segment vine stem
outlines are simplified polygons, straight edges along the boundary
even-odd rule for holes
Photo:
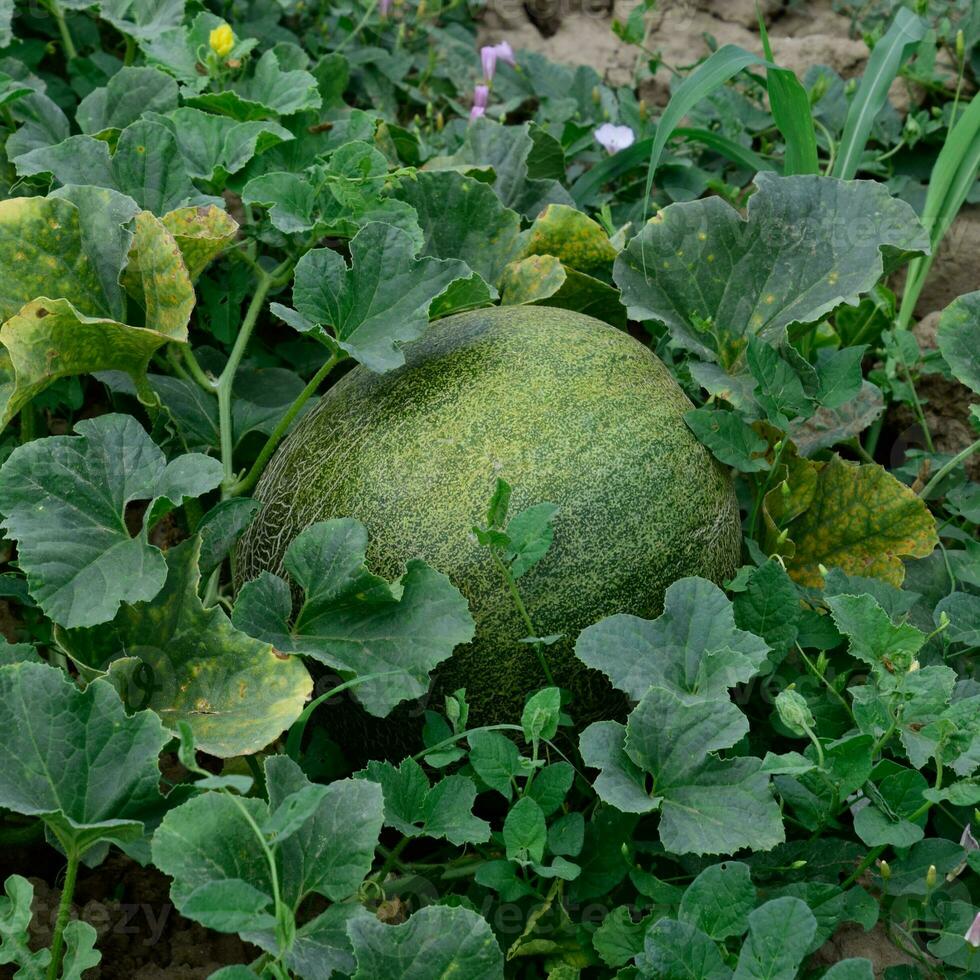
[[[68,920],[80,862],[80,855],[75,847],[66,848],[67,864],[57,915],[51,949],[51,956],[47,973],[47,980],[57,980],[60,970],[62,956],[63,936]]]
[[[63,13],[57,0],[48,0],[46,5],[57,25],[66,57],[70,61],[77,58],[77,51],[72,37]]]
[[[346,359],[347,355],[338,350],[333,352],[290,406],[266,441],[259,454],[246,476],[236,483],[229,492],[230,497],[245,494],[252,490],[263,472],[269,460],[295,418],[337,364]]]
[[[232,394],[235,377],[266,299],[271,289],[281,284],[283,276],[288,275],[292,265],[291,260],[287,260],[270,273],[256,265],[257,284],[229,358],[216,385],[219,410],[220,442],[221,456],[224,472],[223,496],[227,497],[235,481],[233,465]]]
[[[920,499],[926,500],[946,476],[959,465],[980,449],[980,438],[960,452],[940,468],[919,493]]]
[[[384,880],[388,874],[398,863],[399,857],[408,845],[410,837],[402,837],[401,839],[388,854],[381,868],[373,878],[379,885],[383,885]]]

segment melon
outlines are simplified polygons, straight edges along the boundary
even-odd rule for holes
[[[613,613],[657,616],[667,587],[681,576],[699,575],[718,582],[734,573],[740,549],[739,512],[730,476],[696,440],[682,419],[691,404],[661,361],[631,335],[577,312],[545,307],[496,307],[451,316],[432,325],[423,338],[405,347],[405,366],[381,376],[358,365],[332,387],[280,447],[255,491],[263,507],[238,546],[238,576],[245,581],[265,569],[280,573],[284,551],[297,533],[318,520],[354,516],[369,530],[368,568],[390,579],[400,576],[408,559],[419,557],[446,574],[467,599],[478,628],[474,638],[434,671],[431,707],[441,707],[444,694],[466,688],[471,725],[519,721],[526,696],[546,683],[534,648],[520,641],[528,632],[499,573],[471,531],[483,521],[498,475],[514,487],[510,513],[544,500],[559,505],[553,544],[545,558],[519,580],[519,588],[538,635],[563,634],[545,653],[555,681],[572,693],[569,711],[579,723],[613,714],[622,706],[603,677],[574,658],[574,640],[581,629]],[[355,733],[351,710],[329,710],[327,724],[361,747],[379,725],[378,746],[390,756],[418,737],[423,711],[402,706],[384,723],[364,715]]]

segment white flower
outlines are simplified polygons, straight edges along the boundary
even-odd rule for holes
[[[635,134],[629,126],[619,126],[609,123],[605,123],[596,130],[594,135],[597,142],[610,153],[615,153],[633,144],[635,140]]]

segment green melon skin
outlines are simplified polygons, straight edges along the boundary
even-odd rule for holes
[[[576,312],[544,307],[497,307],[452,316],[432,325],[423,338],[405,347],[406,366],[382,376],[358,366],[334,385],[281,446],[255,490],[264,506],[238,546],[239,576],[244,582],[266,569],[279,573],[285,548],[300,531],[316,521],[347,516],[361,520],[370,533],[369,569],[390,579],[402,574],[406,560],[419,557],[446,574],[468,599],[477,627],[476,637],[436,669],[428,705],[441,711],[444,695],[465,687],[470,705],[469,726],[519,721],[526,696],[546,683],[532,646],[517,642],[528,633],[497,570],[471,533],[482,522],[498,475],[514,487],[510,514],[543,500],[558,504],[554,542],[545,559],[519,579],[519,588],[538,635],[564,634],[546,653],[555,681],[575,695],[568,708],[577,723],[614,715],[623,707],[603,676],[577,661],[572,650],[579,630],[620,611],[650,618],[660,613],[665,589],[678,578],[697,574],[718,582],[735,571],[740,549],[739,514],[731,479],[687,429],[682,417],[692,406],[661,361],[630,335]],[[395,756],[418,744],[424,705],[402,705],[383,723],[358,709],[334,708],[320,714],[343,747]]]

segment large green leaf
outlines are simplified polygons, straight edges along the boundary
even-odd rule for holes
[[[681,694],[659,687],[651,687],[630,715],[625,726],[613,721],[594,722],[581,734],[580,750],[587,765],[601,770],[594,787],[600,797],[620,810],[633,813],[660,812],[660,838],[668,853],[725,854],[744,848],[768,850],[785,839],[779,809],[770,792],[768,776],[760,771],[760,759],[743,757],[720,760],[714,753],[731,747],[748,732],[748,720],[730,700]]]
[[[206,792],[168,813],[152,838],[153,863],[172,879],[171,898],[179,911],[199,921],[209,913],[207,898],[217,887],[236,888],[259,900],[250,903],[251,923],[243,916],[210,925],[223,931],[240,931],[250,940],[275,955],[280,952],[268,921],[274,895],[269,866],[256,837],[255,827],[265,827],[287,803],[312,785],[294,763],[282,755],[266,759],[265,772],[270,802],[254,798],[237,799],[226,793]],[[308,896],[316,894],[334,902],[351,896],[369,872],[382,823],[382,798],[380,788],[369,781],[344,779],[329,784],[315,809],[289,837],[278,843],[272,842],[282,900],[295,913]],[[285,961],[296,970],[301,962],[315,962],[320,972],[312,975],[329,976],[334,969],[347,975],[354,967],[343,927],[346,916],[358,914],[356,906],[335,906],[300,931]]]
[[[187,325],[194,302],[194,289],[175,239],[159,220],[146,211],[137,213],[131,200],[111,190],[87,187],[67,189],[56,197],[15,199],[0,203],[0,258],[7,258],[7,268],[15,270],[0,288],[0,340],[10,357],[10,377],[0,388],[0,425],[4,425],[34,396],[60,377],[111,369],[142,376],[154,351],[166,342],[187,340]],[[143,308],[140,328],[124,323],[125,300],[119,279],[124,274],[128,291]]]
[[[471,278],[471,271],[462,261],[415,257],[417,248],[406,231],[373,221],[360,230],[350,243],[351,263],[349,268],[339,253],[327,248],[314,249],[306,253],[297,265],[293,292],[295,308],[310,322],[332,328],[338,346],[373,371],[386,372],[405,363],[400,345],[421,335],[427,326],[429,306],[456,280]]]
[[[485,183],[452,171],[420,171],[399,184],[394,196],[414,207],[425,238],[421,254],[441,259],[461,259],[492,287],[498,284],[504,269],[519,247],[520,216],[502,204],[491,187]]]
[[[809,946],[817,928],[817,921],[807,905],[800,899],[789,896],[770,900],[756,909],[748,916],[749,932],[741,951],[733,980],[795,980],[800,966],[809,951]]]
[[[253,74],[216,93],[204,93],[185,99],[185,104],[210,112],[228,116],[240,121],[260,120],[284,116],[321,107],[321,98],[316,80],[310,73],[302,69],[284,70],[280,67],[279,57],[274,49],[267,49],[258,60]]]
[[[81,690],[61,670],[45,665],[26,662],[0,668],[0,733],[8,756],[0,772],[0,805],[14,812],[42,817],[62,845],[79,856],[99,841],[129,841],[143,836],[143,821],[160,805],[158,755],[171,736],[153,712],[143,710],[128,716],[114,688],[100,680]]]
[[[980,394],[980,290],[957,297],[942,313],[937,334],[938,345],[943,356],[957,379],[976,393]]]
[[[719,197],[668,206],[650,221],[617,258],[613,273],[632,318],[666,323],[676,343],[729,368],[739,358],[749,334],[774,343],[781,342],[790,323],[815,321],[842,303],[855,304],[899,258],[928,251],[928,237],[909,205],[890,196],[884,185],[874,182],[846,182],[818,176],[779,177],[763,172],[754,179],[758,190],[750,199],[746,219]]]
[[[350,518],[317,523],[301,533],[288,547],[283,565],[303,594],[303,601],[294,618],[290,587],[284,580],[267,572],[242,587],[233,614],[233,624],[251,635],[272,643],[279,651],[310,656],[342,672],[357,675],[398,671],[392,676],[378,677],[357,685],[353,693],[369,712],[383,718],[400,701],[421,696],[426,690],[430,671],[452,654],[454,647],[471,639],[475,628],[465,600],[447,578],[419,560],[410,560],[402,577],[393,585],[370,573],[364,565],[368,539],[364,526]]]
[[[136,38],[151,38],[162,32],[180,25],[184,14],[184,0],[100,0],[100,8],[101,16],[124,34]]]
[[[447,980],[458,977],[468,980],[502,980],[504,973],[504,956],[489,925],[478,913],[462,907],[451,908],[433,905],[420,909],[401,925],[388,925],[373,917],[353,920],[348,927],[358,968],[353,980],[374,980],[383,976],[403,980]]]
[[[589,666],[602,671],[616,687],[639,701],[654,684],[679,694],[690,694],[705,697],[726,697],[728,689],[751,679],[765,661],[769,647],[759,637],[736,627],[732,604],[721,589],[705,579],[693,577],[679,580],[668,588],[664,602],[664,614],[652,621],[625,614],[612,616],[582,631],[576,643],[576,655]]]
[[[0,505],[7,534],[18,542],[19,560],[34,598],[49,617],[64,627],[87,627],[112,619],[121,603],[152,599],[163,586],[168,570],[162,553],[147,541],[151,526],[186,497],[197,497],[219,485],[223,474],[218,460],[192,453],[169,463],[133,416],[109,415],[77,423],[75,436],[58,436],[34,441],[15,449],[0,470]],[[132,538],[125,522],[127,504],[143,500],[150,502],[138,534]]]
[[[397,767],[387,762],[372,761],[361,775],[382,786],[385,805],[385,823],[407,837],[443,838],[457,845],[487,842],[490,836],[490,824],[472,814],[472,808],[476,794],[476,786],[470,778],[462,775],[450,775],[431,786],[423,768],[411,757]]]
[[[732,972],[723,961],[717,945],[706,935],[691,924],[664,917],[655,922],[645,935],[643,951],[635,958],[640,976],[646,980],[731,980]]]
[[[83,133],[95,135],[108,130],[123,129],[148,112],[164,113],[177,108],[179,100],[178,85],[170,75],[151,67],[125,66],[113,75],[106,86],[93,90],[81,101],[76,112],[76,120]]]
[[[257,752],[270,743],[298,717],[312,689],[312,680],[300,661],[278,655],[271,645],[236,630],[220,606],[205,609],[198,595],[200,575],[198,568],[199,539],[192,539],[170,549],[165,556],[167,571],[165,584],[152,600],[125,606],[110,623],[87,630],[59,631],[58,642],[88,676],[106,675],[131,707],[150,707],[174,730],[182,720],[189,724],[199,747],[220,758]]]

